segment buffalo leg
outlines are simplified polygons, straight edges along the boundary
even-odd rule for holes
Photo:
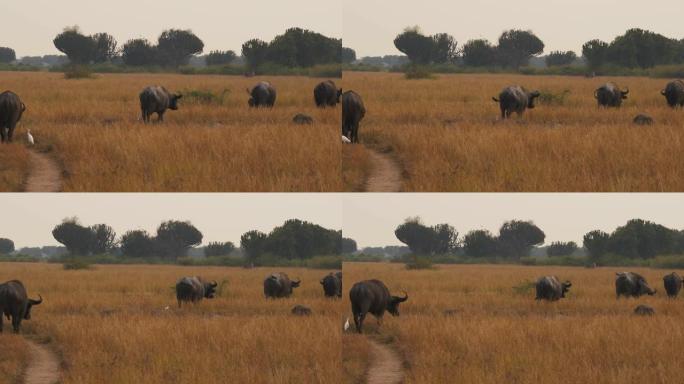
[[[141,111],[142,122],[147,123],[149,119],[149,118],[146,111],[143,108]]]
[[[3,326],[4,320],[1,313],[0,314],[0,333],[4,332],[3,331]]]
[[[12,317],[12,324],[14,333],[19,333],[20,330],[21,316],[14,314]]]
[[[158,112],[158,122],[162,122],[164,121],[163,118],[164,112]]]
[[[4,143],[6,139],[5,134],[5,127],[3,126],[1,127],[0,128],[0,142]]]
[[[13,134],[16,126],[16,123],[9,126],[7,136],[8,138],[8,142],[12,142],[13,138]]]

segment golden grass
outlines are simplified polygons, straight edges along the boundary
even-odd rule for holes
[[[344,268],[347,290],[357,281],[372,278],[382,279],[392,291],[406,289],[411,298],[400,306],[400,318],[386,314],[384,324],[378,328],[374,319],[368,316],[363,333],[379,333],[396,339],[394,344],[405,358],[408,366],[407,383],[457,382],[470,383],[624,383],[629,382],[668,383],[681,381],[681,347],[684,342],[684,329],[681,325],[684,309],[681,300],[668,300],[663,293],[662,276],[671,271],[638,269],[659,292],[655,297],[615,300],[614,273],[625,268],[597,268],[494,266],[440,266],[435,270],[408,271],[400,264],[345,263]],[[534,301],[534,288],[525,286],[540,276],[552,274],[572,281],[573,285],[567,298],[555,303]],[[657,311],[654,317],[638,317],[631,313],[638,303],[650,304]],[[455,316],[443,316],[444,309],[455,309],[460,312]],[[345,312],[350,312],[349,301],[345,299]],[[349,339],[346,334],[343,339],[345,349]]]
[[[64,191],[341,191],[341,155],[338,135],[340,116],[340,108],[321,110],[314,106],[312,89],[321,79],[298,77],[247,78],[228,76],[193,76],[158,74],[115,74],[97,75],[95,79],[67,80],[59,73],[3,73],[0,77],[3,88],[16,91],[27,105],[27,110],[15,134],[23,137],[26,128],[30,128],[37,142],[52,145],[54,154],[67,170]],[[193,103],[187,98],[181,99],[178,111],[167,111],[164,124],[143,125],[140,121],[139,93],[146,85],[162,84],[173,92],[188,90],[208,90],[217,95],[228,89],[222,105]],[[278,90],[278,96],[274,110],[249,110],[245,89],[264,79],[271,81]],[[296,125],[290,121],[296,113],[310,114],[316,123],[308,127]],[[16,183],[6,182],[5,169],[0,171],[0,190],[13,190]]]
[[[342,161],[344,165],[342,168],[342,183],[345,189],[345,192],[362,192],[365,187],[365,183],[370,174],[372,166],[368,154],[368,149],[359,145],[345,145],[342,154]]]
[[[341,356],[341,301],[324,298],[319,280],[328,271],[287,268],[281,269],[293,277],[301,277],[302,285],[290,299],[266,300],[263,296],[262,281],[273,269],[250,269],[207,267],[152,266],[97,266],[93,271],[64,271],[60,265],[9,263],[0,267],[0,281],[17,278],[24,282],[31,296],[41,293],[46,301],[32,312],[32,320],[23,322],[24,333],[49,337],[53,348],[64,358],[64,383],[184,383],[191,382],[214,383],[342,383]],[[177,309],[173,287],[178,278],[187,275],[198,275],[224,283],[218,298],[203,301],[197,306]],[[296,303],[308,306],[315,312],[309,318],[290,315],[290,310]]]
[[[15,129],[14,144],[8,145],[0,145],[0,190],[10,192],[17,192],[22,191],[24,181],[31,167],[28,150],[22,143],[21,138],[17,136]]]
[[[345,88],[355,90],[363,97],[367,112],[360,129],[360,141],[391,146],[408,175],[403,190],[415,191],[684,191],[684,157],[679,155],[684,144],[684,111],[669,109],[660,93],[667,81],[660,79],[636,78],[593,78],[509,75],[439,75],[433,80],[405,80],[401,74],[344,72]],[[491,100],[503,87],[516,84],[560,96],[564,90],[570,91],[562,103],[557,99],[527,112],[523,118],[502,122],[498,105]],[[628,101],[618,110],[598,109],[593,95],[594,89],[607,81],[614,81],[631,90]],[[632,120],[638,113],[647,113],[655,119],[656,125],[646,127],[633,125]]]
[[[11,384],[18,383],[24,367],[28,362],[29,355],[28,347],[21,336],[15,335],[11,333],[11,323],[7,332],[0,334],[0,384]]]

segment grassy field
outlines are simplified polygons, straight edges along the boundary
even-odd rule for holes
[[[408,177],[404,184],[405,191],[684,191],[684,158],[678,156],[684,142],[684,111],[669,109],[660,93],[668,80],[643,78],[595,78],[507,75],[436,75],[436,79],[406,80],[401,74],[344,72],[345,89],[356,90],[363,98],[367,111],[359,132],[361,142],[371,146],[391,147]],[[536,108],[518,119],[502,122],[498,105],[491,98],[498,95],[503,87],[514,84],[540,90],[542,97]],[[593,94],[594,90],[608,80],[630,89],[629,98],[620,110],[598,109]],[[654,117],[654,126],[636,126],[631,121],[640,112]]]
[[[64,383],[177,383],[197,382],[208,383],[342,383],[341,356],[341,301],[324,298],[319,280],[328,271],[283,268],[291,277],[302,279],[302,284],[290,299],[264,300],[262,281],[273,269],[256,268],[248,270],[235,268],[156,266],[97,266],[94,270],[64,271],[60,265],[5,263],[0,266],[0,281],[17,278],[24,282],[31,296],[41,293],[46,301],[32,311],[32,320],[23,322],[23,334],[50,339],[49,346],[61,356],[64,368]],[[173,287],[178,278],[187,275],[197,275],[220,282],[220,293],[216,299],[203,301],[197,306],[177,309]],[[292,316],[289,310],[296,304],[303,304],[313,309],[313,315],[306,317]],[[9,376],[14,368],[3,362],[0,366],[0,375]],[[0,345],[17,340],[15,336],[5,333],[0,336]]]
[[[314,106],[312,89],[321,79],[298,77],[249,78],[226,76],[193,76],[158,74],[98,74],[92,79],[66,80],[61,73],[0,72],[1,87],[15,91],[27,105],[27,110],[15,132],[16,144],[0,151],[0,191],[18,191],[29,166],[24,142],[26,129],[30,128],[39,147],[50,152],[64,168],[64,190],[69,191],[341,191],[341,155],[338,135],[340,116],[340,108],[320,110]],[[140,121],[139,93],[146,85],[165,85],[170,91],[184,93],[178,111],[167,111],[164,124],[143,125]],[[261,80],[270,80],[279,91],[274,110],[250,110],[247,105],[248,96],[245,90]],[[208,102],[190,97],[190,90],[208,91],[224,99]],[[315,123],[310,126],[297,126],[290,121],[297,112],[313,116]]]
[[[669,300],[665,297],[661,278],[671,271],[643,269],[633,270],[643,274],[659,293],[653,297],[615,300],[614,275],[623,268],[596,268],[493,266],[439,266],[434,270],[408,271],[400,264],[345,263],[344,270],[346,283],[344,297],[355,281],[373,278],[383,280],[391,291],[407,290],[409,300],[400,306],[401,317],[391,317],[388,313],[381,328],[370,315],[364,325],[364,333],[390,340],[405,360],[407,383],[459,382],[468,383],[618,383],[633,382],[668,383],[681,381],[681,347],[684,342],[684,329],[681,325],[684,309],[681,299]],[[540,276],[553,274],[572,281],[573,285],[566,299],[553,303],[535,301],[532,283]],[[652,317],[638,317],[631,313],[640,302],[655,307],[656,315]],[[358,339],[344,334],[343,343],[348,359],[347,349],[358,350]],[[456,309],[456,316],[444,316],[443,310]],[[349,300],[345,298],[345,314],[350,311]]]

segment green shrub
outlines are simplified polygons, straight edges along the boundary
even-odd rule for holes
[[[90,79],[94,77],[91,69],[87,66],[70,66],[65,71],[64,75],[66,79]]]
[[[537,263],[537,258],[533,257],[521,257],[519,261],[521,265],[536,265]]]
[[[529,296],[531,293],[535,288],[536,284],[534,281],[526,280],[517,285],[512,287],[513,293],[518,295],[525,296]]]
[[[650,261],[650,266],[654,268],[671,269],[684,269],[684,255],[673,255],[669,256],[658,256]]]
[[[212,104],[219,105],[223,104],[226,96],[230,93],[230,89],[225,89],[219,94],[215,94],[208,90],[189,90],[187,89],[180,92],[183,94],[183,102],[186,103],[208,105]]]
[[[435,78],[431,71],[429,67],[425,66],[410,65],[406,68],[405,73],[405,79],[433,79]]]
[[[305,265],[307,268],[320,269],[334,269],[338,270],[342,269],[342,256],[315,256],[310,259],[306,260]]]
[[[83,258],[72,258],[74,259],[65,260],[63,264],[63,268],[66,270],[89,270],[93,268],[90,262],[87,260]]]
[[[411,270],[433,269],[433,265],[432,261],[429,257],[421,256],[411,256],[406,263],[406,269]]]
[[[540,95],[538,99],[539,103],[543,105],[556,105],[560,106],[565,104],[566,97],[572,92],[568,89],[565,89],[557,93],[547,90],[542,89],[540,92]]]

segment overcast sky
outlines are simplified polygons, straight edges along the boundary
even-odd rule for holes
[[[591,230],[598,229],[610,232],[630,219],[637,218],[653,221],[672,228],[684,229],[684,194],[563,194],[559,193],[545,194],[455,194],[348,194],[344,196],[343,211],[343,236],[355,239],[360,247],[367,246],[402,245],[394,235],[394,229],[408,217],[420,216],[426,225],[450,223],[463,235],[472,229],[487,229],[496,234],[503,221],[512,219],[531,220],[545,232],[547,244],[553,241],[574,241],[581,245],[583,235]]]
[[[27,246],[58,245],[51,234],[52,229],[66,217],[77,216],[84,225],[103,223],[111,225],[119,235],[130,229],[144,229],[153,234],[162,221],[172,219],[191,221],[204,235],[203,244],[213,241],[231,241],[238,245],[240,237],[244,232],[255,229],[267,232],[291,218],[299,218],[336,230],[341,230],[341,199],[332,194],[184,194],[180,193],[168,194],[145,193],[141,194],[109,193],[61,194],[18,194],[2,193],[0,197],[2,216],[0,223],[0,237],[13,239],[16,248]]]
[[[173,28],[190,29],[205,42],[205,52],[212,50],[234,50],[239,55],[242,43],[254,37],[269,41],[289,27],[300,27],[313,30],[330,37],[342,38],[342,2],[338,0],[275,0],[245,1],[205,0],[189,1],[161,0],[128,0],[106,1],[80,0],[1,0],[0,46],[12,47],[19,56],[58,54],[51,40],[67,26],[79,25],[85,34],[105,32],[113,35],[121,46],[129,39],[142,37],[154,41],[164,29]]]
[[[345,46],[355,49],[358,56],[401,54],[394,47],[392,39],[406,27],[419,25],[426,34],[445,32],[454,36],[461,46],[470,39],[483,38],[495,42],[503,31],[511,28],[532,30],[546,43],[545,53],[555,50],[572,50],[579,54],[584,43],[594,38],[609,41],[633,27],[648,29],[678,39],[684,38],[682,11],[684,7],[681,0],[652,0],[647,2],[635,0],[548,0],[544,1],[530,0],[503,1],[499,0],[456,1],[450,0],[425,0],[419,1],[397,0],[344,0],[343,11],[343,41]]]

